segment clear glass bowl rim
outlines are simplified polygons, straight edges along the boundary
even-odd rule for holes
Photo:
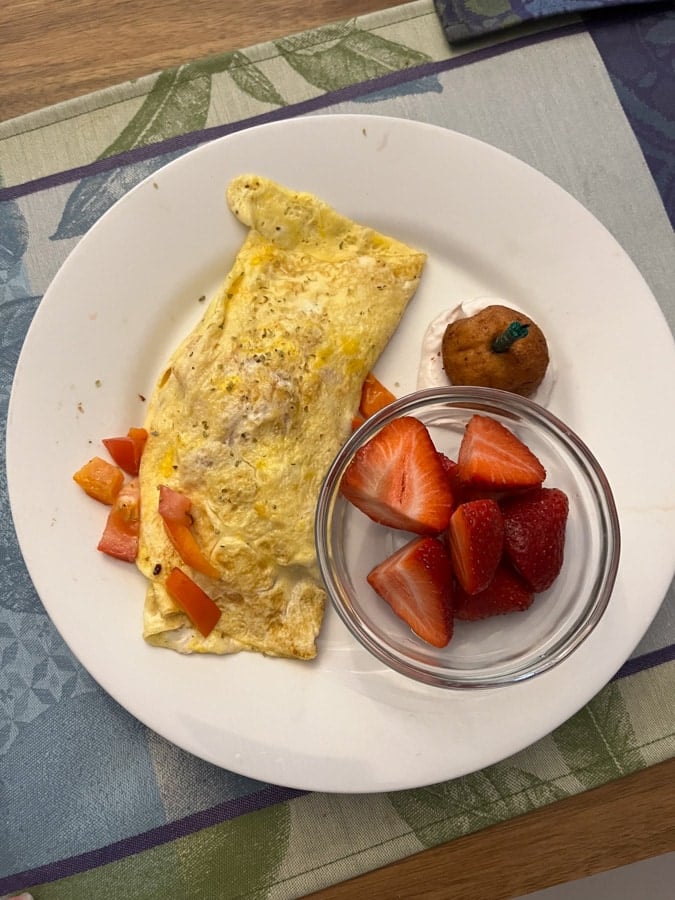
[[[492,688],[529,679],[549,670],[570,656],[594,630],[607,608],[616,579],[620,555],[620,523],[612,490],[604,471],[589,447],[570,427],[547,409],[526,397],[492,388],[472,386],[449,386],[418,390],[402,396],[366,420],[347,440],[336,456],[323,481],[317,504],[315,520],[315,542],[319,569],[332,606],[350,632],[365,649],[390,668],[412,679],[438,687],[451,689]],[[539,422],[583,462],[585,475],[592,483],[599,498],[606,552],[601,562],[602,569],[593,601],[586,604],[586,613],[560,644],[527,667],[514,666],[489,676],[479,676],[420,665],[410,660],[401,659],[389,651],[385,644],[373,639],[350,614],[341,599],[341,585],[335,575],[331,555],[332,519],[342,477],[354,453],[391,420],[406,415],[414,415],[420,408],[440,404],[453,408],[468,408],[476,412],[510,414],[522,417],[530,422]]]

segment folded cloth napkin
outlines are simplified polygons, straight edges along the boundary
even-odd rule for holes
[[[434,0],[435,7],[440,19],[446,36],[450,44],[458,43],[498,31],[531,20],[629,4],[633,5],[651,3],[655,0]]]

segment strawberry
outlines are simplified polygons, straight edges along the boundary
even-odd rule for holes
[[[424,424],[414,417],[401,417],[390,422],[356,452],[342,478],[340,490],[344,497],[373,520],[381,524],[419,534],[438,534],[447,527],[453,501],[451,488],[430,435]]]
[[[415,634],[433,646],[444,647],[450,641],[453,630],[452,605],[452,573],[448,555],[440,541],[432,537],[416,537],[375,567],[367,577],[369,584],[390,606],[396,615],[408,624]]]
[[[463,503],[455,509],[451,517],[448,530],[448,538],[452,567],[458,582],[467,594],[475,594],[485,589],[492,579],[502,554],[504,535],[504,528],[501,510],[497,502],[491,499],[480,499]]]
[[[464,499],[463,494],[464,494],[463,487],[459,479],[458,468],[457,462],[452,459],[443,453],[439,452],[438,455],[448,481],[453,499],[453,503],[455,506]]]
[[[444,471],[446,475],[452,483],[457,473],[457,463],[445,454],[438,451],[438,456]]]
[[[541,488],[522,496],[512,497],[502,503],[504,523],[504,543],[505,553],[514,567],[535,592],[541,592],[549,588],[558,575],[563,564],[566,524],[569,508],[568,498],[564,492],[556,488]]]
[[[481,415],[473,415],[466,426],[458,454],[458,474],[461,482],[467,487],[501,491],[537,487],[545,480],[546,472],[539,460],[519,438],[497,420]]]
[[[455,589],[454,604],[454,614],[457,619],[471,621],[528,609],[533,602],[534,594],[508,566],[502,562],[497,568],[491,582],[484,590],[472,595],[467,593],[459,586]]]

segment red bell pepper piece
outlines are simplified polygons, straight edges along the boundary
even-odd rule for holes
[[[172,544],[184,563],[202,574],[212,577],[218,577],[219,573],[203,553],[196,540],[191,530],[192,520],[190,513],[192,503],[189,497],[164,485],[160,485],[158,511],[164,522],[166,532]]]
[[[98,550],[123,561],[131,562],[135,561],[138,551],[140,524],[140,489],[139,484],[135,479],[123,486],[117,496],[108,517],[103,534],[98,544]]]
[[[363,384],[359,411],[364,418],[367,418],[397,399],[371,372],[366,377]]]
[[[133,476],[138,474],[142,455],[148,436],[147,431],[143,428],[130,428],[126,437],[116,437],[103,439],[103,443],[113,459],[124,471]]]
[[[180,569],[175,567],[166,579],[166,588],[170,595],[186,614],[204,637],[208,636],[220,618],[221,611],[214,601],[186,574]]]

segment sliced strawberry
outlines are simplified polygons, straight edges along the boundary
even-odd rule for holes
[[[459,468],[457,463],[446,455],[439,452],[439,456],[444,469],[449,480],[455,508],[458,504],[472,500],[483,499],[493,499],[498,501],[506,493],[503,491],[498,491],[463,483],[460,479]]]
[[[445,454],[441,452],[438,452],[439,459],[448,478],[453,479],[456,473],[457,467],[457,463]]]
[[[402,417],[387,424],[369,441],[358,450],[344,473],[340,488],[341,494],[377,523],[419,534],[438,534],[448,526],[453,499],[450,486],[427,428],[415,417]]]
[[[475,594],[485,589],[492,579],[502,554],[504,535],[504,525],[501,511],[497,502],[491,499],[481,499],[460,504],[451,515],[448,531],[448,538],[452,567],[456,577],[463,590],[470,594]]]
[[[504,550],[513,565],[530,587],[536,592],[544,591],[554,582],[563,564],[566,525],[569,508],[568,498],[564,492],[556,488],[541,488],[523,495],[503,501],[502,508],[504,520]]]
[[[416,537],[373,569],[367,577],[369,584],[391,607],[395,614],[405,621],[420,638],[436,647],[444,647],[450,641],[453,629],[452,606],[452,575],[449,558],[443,545],[437,539],[430,537]]]
[[[468,594],[459,586],[455,589],[454,602],[454,614],[456,619],[472,621],[528,609],[534,600],[534,594],[508,566],[503,563],[497,567],[493,578],[487,588],[476,594]]]
[[[539,460],[519,438],[497,420],[481,415],[474,415],[467,424],[458,455],[458,472],[461,482],[468,487],[501,491],[537,487],[545,480],[546,472]]]
[[[439,452],[439,456],[448,480],[453,499],[453,505],[456,509],[457,505],[468,500],[481,499],[487,496],[491,496],[487,491],[483,491],[476,489],[470,489],[461,482],[459,475],[459,467],[456,461],[444,454]]]

